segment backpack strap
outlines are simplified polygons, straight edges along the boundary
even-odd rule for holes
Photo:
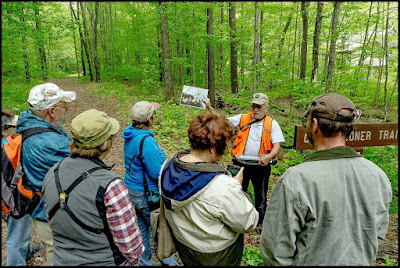
[[[132,163],[136,157],[139,157],[140,162],[141,161],[143,172],[143,182],[145,190],[146,196],[148,196],[149,192],[148,184],[146,178],[146,174],[145,176],[146,171],[144,163],[142,154],[143,150],[143,146],[144,142],[145,139],[151,135],[146,135],[144,136],[143,136],[140,142],[139,153],[135,154],[132,158],[130,162],[128,171],[130,172],[130,168]]]
[[[62,134],[60,131],[53,128],[49,126],[50,127],[36,127],[27,129],[21,132],[22,136],[22,140],[21,143],[25,141],[28,138],[35,135],[47,132],[54,132],[59,134],[62,135]]]
[[[88,178],[90,174],[98,170],[103,169],[103,167],[99,166],[93,168],[89,170],[84,172],[65,190],[63,190],[60,183],[59,172],[59,167],[62,162],[61,160],[57,165],[54,171],[55,177],[55,181],[59,197],[58,203],[50,210],[49,215],[49,223],[55,214],[60,208],[66,211],[73,220],[81,227],[91,232],[98,233],[96,234],[100,233],[104,230],[96,228],[93,228],[85,224],[76,217],[67,204],[69,195],[75,187],[79,185],[82,181]]]

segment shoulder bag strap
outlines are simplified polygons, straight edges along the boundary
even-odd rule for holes
[[[84,179],[88,178],[90,174],[98,170],[103,169],[103,167],[99,166],[93,168],[85,172],[80,176],[64,191],[60,183],[59,172],[59,167],[62,162],[61,160],[57,165],[54,171],[55,177],[55,181],[58,193],[59,199],[58,203],[50,210],[49,215],[49,223],[59,208],[64,209],[69,215],[78,225],[87,230],[96,233],[102,232],[102,229],[93,228],[85,224],[78,219],[71,210],[68,206],[67,203],[69,195],[75,187],[79,185]]]
[[[139,153],[139,158],[142,164],[143,174],[143,182],[146,195],[147,198],[150,193],[149,192],[148,184],[146,178],[146,169],[144,164],[142,152],[143,152],[143,148],[144,140],[151,135],[146,135],[141,139]]]

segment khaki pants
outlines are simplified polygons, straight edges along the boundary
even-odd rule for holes
[[[44,222],[34,219],[33,218],[33,223],[37,234],[40,239],[45,243],[46,247],[46,252],[47,266],[53,266],[53,241],[52,232],[50,228],[50,226],[48,222]]]

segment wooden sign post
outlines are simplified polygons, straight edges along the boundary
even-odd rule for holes
[[[372,124],[368,124],[354,124],[354,128],[348,139],[346,139],[346,145],[351,147],[362,154],[362,147],[375,146],[398,145],[398,123],[382,123]],[[294,150],[301,150],[314,149],[311,145],[307,143],[307,136],[306,129],[300,125],[295,127],[295,131]]]

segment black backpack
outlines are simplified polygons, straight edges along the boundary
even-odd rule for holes
[[[32,136],[46,132],[54,132],[62,135],[61,132],[49,127],[34,127],[26,130],[14,137],[7,137],[8,144],[2,144],[1,169],[1,188],[2,210],[4,214],[9,215],[15,219],[19,219],[28,214],[31,214],[39,203],[43,193],[36,191],[28,184],[22,167],[21,158],[21,150],[23,141]]]

